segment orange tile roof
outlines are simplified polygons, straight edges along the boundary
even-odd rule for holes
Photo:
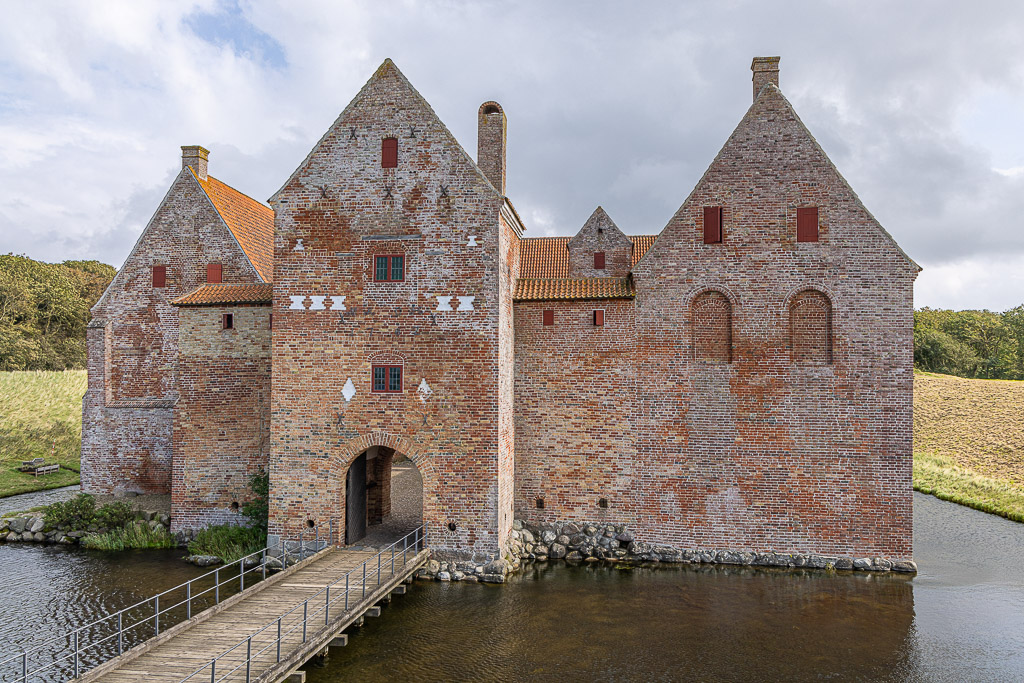
[[[273,290],[273,285],[269,283],[243,283],[241,284],[204,284],[195,290],[172,301],[172,305],[181,306],[194,306],[240,304],[268,304],[272,302]]]
[[[211,176],[204,180],[196,178],[218,212],[241,246],[246,256],[265,282],[271,282],[273,278],[273,258],[274,212],[270,207],[240,192]]]
[[[570,237],[556,237],[522,238],[520,245],[520,277],[526,279],[539,279],[566,278],[569,274],[569,262],[568,245]],[[631,267],[637,263],[653,243],[658,235],[640,235],[638,236],[628,236],[633,244]]]
[[[566,278],[521,279],[517,281],[513,299],[519,301],[582,299],[630,298],[636,294],[631,277],[621,278],[597,277],[593,278],[570,279]]]

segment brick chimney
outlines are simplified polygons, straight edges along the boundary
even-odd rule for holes
[[[209,150],[199,145],[181,146],[182,154],[182,170],[186,167],[191,166],[197,177],[202,180],[206,180],[208,175],[208,162]]]
[[[753,87],[753,99],[756,100],[763,87],[769,83],[779,86],[779,56],[774,56],[770,57],[755,57],[751,64]]]
[[[490,101],[481,105],[478,115],[478,149],[477,164],[484,174],[495,188],[503,195],[505,194],[506,166],[506,132],[507,120],[500,105],[496,102]]]

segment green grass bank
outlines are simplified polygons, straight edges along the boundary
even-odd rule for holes
[[[87,386],[86,370],[69,370],[65,371],[22,371],[0,372],[0,497],[75,484],[80,482],[81,416],[81,402]],[[37,477],[16,471],[22,461],[39,457],[61,464],[61,468],[58,472]]]

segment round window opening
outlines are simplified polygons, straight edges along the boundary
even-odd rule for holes
[[[448,530],[453,532],[457,530],[457,524],[454,522],[449,522],[447,525]]]
[[[316,525],[314,521],[315,520],[310,519],[308,520],[307,520],[306,524],[308,528],[314,528]]]

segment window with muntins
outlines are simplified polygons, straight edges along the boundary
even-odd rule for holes
[[[372,368],[372,391],[375,393],[402,393],[402,376],[403,368],[399,365],[374,365]]]
[[[394,281],[404,281],[404,255],[376,255],[374,265],[374,280],[379,282]]]

